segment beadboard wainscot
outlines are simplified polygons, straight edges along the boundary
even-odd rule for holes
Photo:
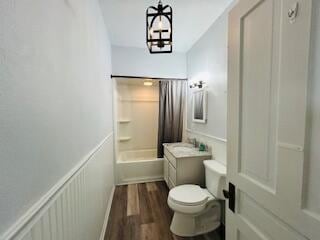
[[[13,225],[0,239],[3,240],[70,240],[74,239],[81,240],[103,240],[113,196],[114,188],[113,163],[113,133],[110,133],[76,166],[63,178]]]

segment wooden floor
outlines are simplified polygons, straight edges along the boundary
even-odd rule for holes
[[[224,240],[222,228],[213,232],[204,235],[191,238],[184,238],[173,235],[169,229],[173,213],[168,207],[167,202],[168,188],[164,182],[157,182],[153,183],[136,184],[125,186],[120,186],[116,187],[105,237],[105,240],[188,240]]]

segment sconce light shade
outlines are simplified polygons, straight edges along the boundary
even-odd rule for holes
[[[201,80],[196,83],[192,83],[190,86],[190,88],[199,88],[199,89],[203,88],[203,87],[205,84],[205,82]]]

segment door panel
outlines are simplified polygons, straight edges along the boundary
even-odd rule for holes
[[[241,33],[240,40],[241,61],[240,92],[240,147],[239,161],[240,167],[240,172],[249,178],[265,186],[273,189],[275,181],[274,176],[275,149],[271,143],[275,138],[275,132],[270,118],[275,115],[271,108],[271,100],[277,97],[277,92],[272,90],[273,85],[277,85],[277,79],[273,79],[272,57],[274,50],[272,45],[273,27],[273,1],[262,1],[242,17],[240,24]],[[274,16],[276,19],[280,16]],[[263,31],[260,30],[263,25]]]
[[[320,31],[320,16],[319,12],[320,6],[320,1],[313,1],[313,10],[311,38],[310,60],[310,81],[308,84],[308,106],[307,115],[306,132],[305,155],[305,174],[304,191],[305,193],[303,203],[307,211],[311,214],[316,214],[320,220],[320,190],[319,183],[320,161],[319,162],[320,150],[319,146],[320,140],[320,109],[319,105],[320,101],[320,88],[319,73],[319,65],[320,47],[319,43]]]
[[[238,235],[237,239],[240,240],[249,240],[249,238],[243,234],[243,233],[239,231],[238,234]]]
[[[309,166],[305,157],[307,94],[310,29],[312,1],[276,0],[240,0],[237,6],[231,11],[229,21],[229,50],[228,111],[228,180],[237,186],[236,212],[227,211],[227,240],[242,239],[277,239],[281,240],[304,239],[320,240],[320,228],[319,205],[306,199],[311,193],[306,189],[314,189],[314,176],[307,178]],[[292,21],[288,15],[289,9],[294,9],[296,5],[298,10],[296,19]],[[320,191],[313,190],[316,196]]]
[[[238,203],[239,205],[239,214],[242,220],[253,228],[258,230],[260,236],[264,236],[265,239],[283,239],[302,240],[302,239],[306,240],[306,238],[288,226],[276,216],[270,212],[266,210],[257,202],[247,194],[243,192],[239,191],[238,195],[239,199]]]

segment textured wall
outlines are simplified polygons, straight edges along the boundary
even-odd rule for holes
[[[187,137],[197,138],[197,140],[209,145],[212,150],[215,159],[226,165],[226,145],[225,141],[226,135],[227,111],[227,66],[228,24],[228,12],[231,7],[231,5],[212,25],[204,35],[194,45],[187,54],[188,79],[190,84],[202,80],[206,82],[206,89],[208,93],[208,102],[207,123],[205,124],[192,122],[192,104],[193,90],[188,87],[187,108]]]
[[[112,46],[112,73],[116,75],[137,76],[157,77],[168,78],[172,77],[175,78],[185,78],[187,74],[186,58],[186,54],[182,53],[162,54],[150,54],[146,48],[138,48],[124,47]]]
[[[189,83],[196,82],[200,80],[207,82],[208,100],[208,120],[206,124],[196,123],[192,122],[192,100],[193,90],[189,88],[188,93],[188,121],[187,128],[221,138],[226,138],[226,124],[227,102],[227,49],[228,17],[228,13],[226,12],[216,20],[206,33],[203,35],[187,54],[188,65],[188,73]]]
[[[112,89],[109,77],[111,73],[110,46],[106,30],[100,10],[99,3],[95,0],[90,1],[82,0],[57,0],[53,1],[29,0],[1,0],[0,5],[0,235],[34,204],[43,195],[102,140],[106,136],[112,131]],[[107,160],[112,161],[112,152]],[[109,168],[110,174],[114,169]]]

